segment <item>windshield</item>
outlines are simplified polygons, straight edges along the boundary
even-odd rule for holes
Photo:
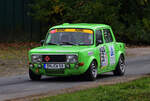
[[[48,34],[47,38],[45,42],[46,45],[92,45],[93,43],[93,31],[88,29],[52,29],[54,30],[50,30]]]

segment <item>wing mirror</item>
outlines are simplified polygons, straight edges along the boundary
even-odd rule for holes
[[[97,40],[96,43],[97,47],[98,45],[103,43],[102,40]]]
[[[41,46],[44,44],[45,40],[41,40],[40,42]]]

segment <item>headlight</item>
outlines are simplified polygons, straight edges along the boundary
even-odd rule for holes
[[[78,62],[78,58],[77,55],[68,55],[67,58],[67,62],[70,63],[77,63]]]
[[[40,55],[33,55],[31,56],[32,60],[33,63],[37,63],[42,62],[42,56]]]

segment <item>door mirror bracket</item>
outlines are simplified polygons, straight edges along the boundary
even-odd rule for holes
[[[98,45],[103,43],[102,40],[97,40],[96,43],[97,47]]]
[[[44,44],[45,40],[41,40],[40,42],[41,46]]]

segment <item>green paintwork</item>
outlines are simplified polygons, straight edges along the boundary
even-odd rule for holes
[[[83,63],[85,64],[82,66],[75,67],[75,64],[71,64],[70,68],[66,68],[64,74],[59,74],[51,73],[47,74],[43,66],[45,64],[41,63],[39,64],[42,64],[42,68],[38,69],[38,64],[34,64],[34,68],[29,68],[34,72],[38,74],[45,75],[53,76],[51,75],[60,76],[78,75],[85,73],[89,67],[92,61],[94,60],[97,62],[98,66],[98,74],[100,74],[106,72],[113,71],[116,67],[118,63],[119,58],[121,54],[124,56],[125,56],[125,47],[124,43],[118,42],[116,42],[116,41],[111,28],[110,26],[103,24],[87,24],[85,23],[73,24],[66,23],[61,25],[55,26],[49,29],[49,30],[61,28],[80,28],[89,29],[93,30],[94,34],[94,45],[84,46],[76,45],[78,46],[72,45],[44,45],[40,47],[35,48],[29,51],[29,62],[32,63],[31,59],[31,55],[34,54],[77,54],[78,56],[78,63],[84,62]],[[104,42],[103,44],[96,45],[96,30],[102,30],[105,29],[109,29],[111,32],[113,38],[113,42],[107,43],[105,42],[104,37],[104,31],[102,34]],[[104,47],[106,52],[106,56],[108,60],[108,65],[103,67],[102,68],[101,64],[100,48]],[[112,47],[114,48],[114,52],[113,61],[116,62],[111,65],[112,61],[110,61],[110,47]],[[40,72],[36,72],[36,69],[40,70],[38,71]]]

